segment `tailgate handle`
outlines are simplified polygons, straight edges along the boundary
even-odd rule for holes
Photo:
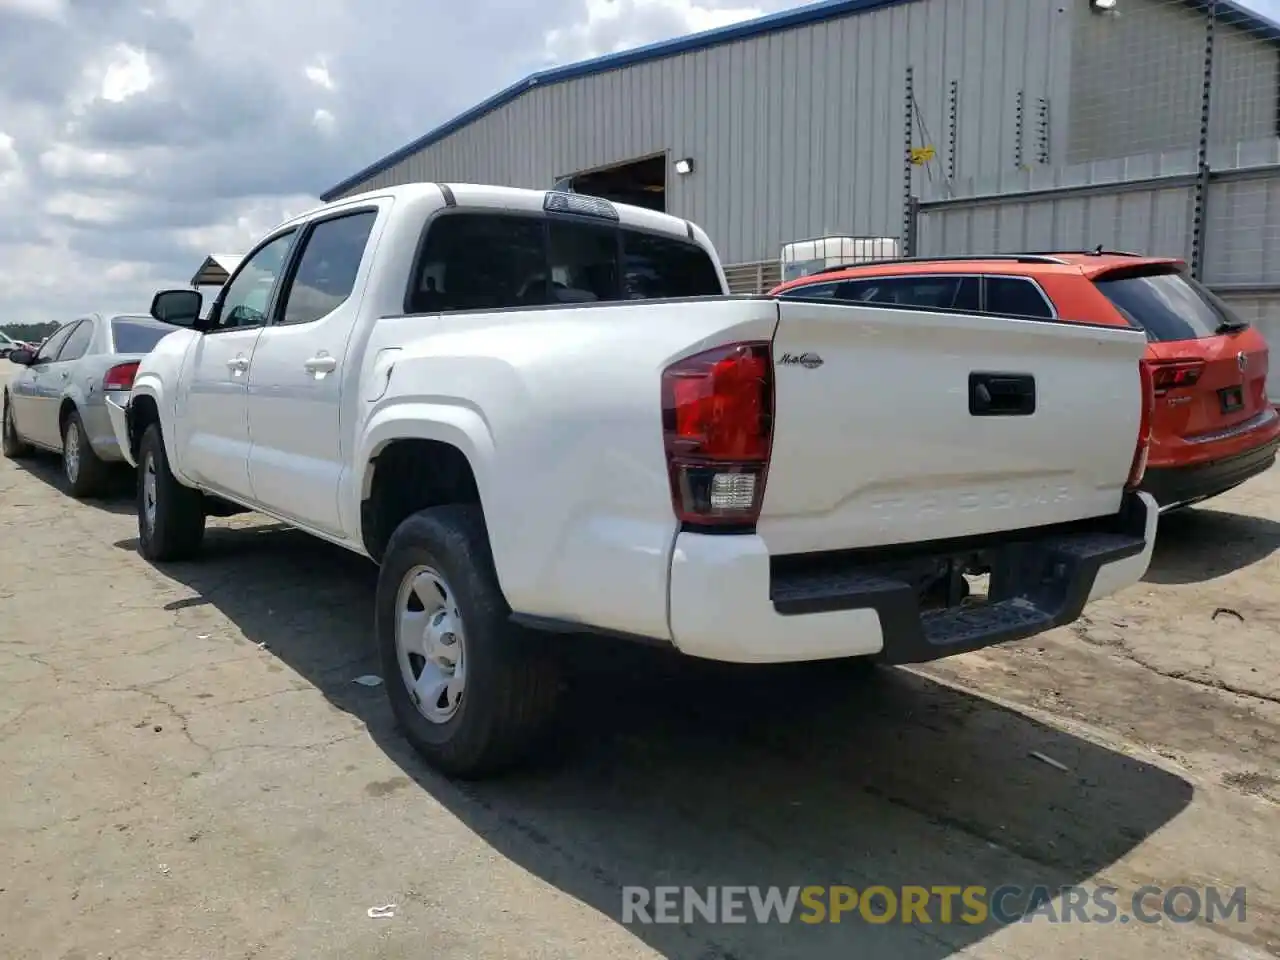
[[[972,416],[1028,416],[1034,414],[1036,407],[1035,382],[1034,377],[1028,374],[971,372],[969,376],[969,411]]]

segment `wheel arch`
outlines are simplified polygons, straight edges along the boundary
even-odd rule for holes
[[[455,407],[435,408],[427,404],[403,404],[374,416],[366,432],[357,463],[360,470],[358,491],[360,540],[371,557],[378,563],[394,528],[408,516],[419,510],[448,503],[476,503],[485,516],[487,473],[493,446],[486,422],[473,410]]]

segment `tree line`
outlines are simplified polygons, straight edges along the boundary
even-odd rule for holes
[[[53,322],[45,322],[43,323],[20,323],[0,324],[0,330],[13,339],[26,342],[38,342],[49,336],[58,328],[58,324]]]

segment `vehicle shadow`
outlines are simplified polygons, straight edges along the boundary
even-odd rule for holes
[[[105,512],[119,515],[134,514],[136,510],[134,495],[135,473],[127,464],[109,464],[106,475],[104,487],[99,496],[88,498],[79,502]],[[38,452],[28,458],[12,462],[29,475],[39,480],[69,498],[61,461],[57,455]]]
[[[1156,544],[1151,563],[1144,580],[1151,583],[1174,585],[1198,583],[1218,578],[1263,560],[1280,548],[1280,523],[1266,518],[1201,507],[1174,512],[1161,517]]]
[[[343,710],[361,720],[378,746],[415,782],[502,855],[622,925],[624,887],[752,885],[781,887],[846,884],[855,887],[1017,885],[1024,891],[1004,903],[1011,914],[972,924],[942,923],[936,899],[929,909],[930,924],[866,924],[851,913],[840,923],[710,923],[625,924],[630,933],[664,956],[723,959],[786,956],[938,960],[990,935],[1025,907],[1027,890],[1081,884],[1124,856],[1189,805],[1193,787],[1181,778],[907,670],[885,669],[861,683],[844,663],[731,670],[636,646],[575,642],[576,664],[557,757],[535,769],[496,782],[453,784],[426,768],[397,732],[383,690],[352,683],[361,674],[380,672],[369,638],[376,571],[367,560],[274,525],[266,528],[210,528],[202,560],[165,566],[163,572],[195,593],[171,608],[209,603]],[[881,914],[889,902],[876,894],[868,903]]]

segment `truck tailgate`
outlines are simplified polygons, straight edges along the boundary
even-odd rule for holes
[[[778,301],[779,321],[773,345],[776,390],[773,447],[757,531],[774,555],[927,541],[1012,530],[1116,514],[1139,434],[1142,401],[1139,362],[1147,345],[1143,332],[1123,328],[850,305]]]

